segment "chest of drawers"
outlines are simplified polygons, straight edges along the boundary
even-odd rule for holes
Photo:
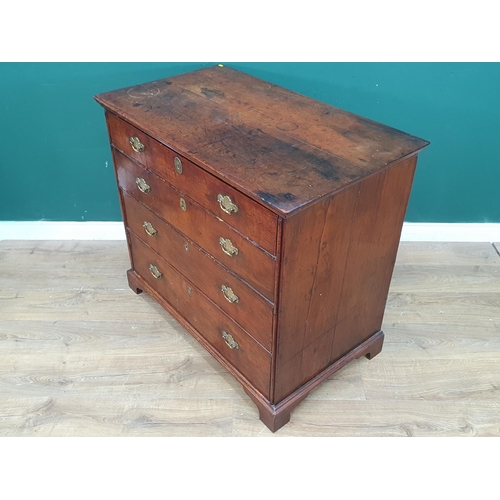
[[[237,379],[258,408],[261,420],[274,432],[289,421],[291,410],[322,382],[353,359],[378,354],[383,344],[382,320],[418,153],[428,142],[292,92],[226,67],[214,66],[183,75],[100,94],[94,97],[105,109],[131,262],[128,278],[131,289],[149,293]]]

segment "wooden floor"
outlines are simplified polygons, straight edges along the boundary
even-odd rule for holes
[[[382,353],[372,360],[356,360],[323,384],[293,411],[290,423],[273,435],[259,420],[256,408],[233,378],[147,294],[136,295],[128,288],[125,273],[129,266],[126,242],[23,242],[0,241],[0,436],[479,436],[500,436],[500,258],[493,244],[449,243],[401,243],[384,320],[386,339]]]

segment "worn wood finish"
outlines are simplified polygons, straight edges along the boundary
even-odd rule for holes
[[[271,301],[274,301],[274,276],[276,261],[274,257],[262,250],[221,220],[209,213],[188,197],[172,188],[160,178],[135,163],[119,153],[115,151],[114,156],[117,171],[119,186],[140,202],[144,204],[208,252],[232,271],[236,273]],[[234,256],[227,255],[220,246],[220,237],[231,240],[232,244],[238,249],[238,254]],[[148,193],[141,192],[136,183],[137,178],[143,178],[151,189]],[[186,202],[186,211],[182,210],[180,203],[181,198]]]
[[[346,190],[319,203],[314,212],[304,211],[285,221],[280,299],[280,323],[278,328],[277,375],[274,398],[277,403],[381,329],[382,319],[415,166],[417,158],[410,158],[397,163],[385,170],[360,182],[355,189]],[[308,244],[307,254],[296,242],[295,234],[300,234]]]
[[[326,368],[330,362],[330,354],[342,285],[342,281],[349,245],[350,225],[357,198],[357,189],[342,192],[317,204],[315,211],[303,211],[296,216],[285,221],[284,229],[279,314],[276,376],[274,402],[279,402],[311,378]]]
[[[191,282],[187,280],[163,259],[135,236],[131,234],[131,241],[133,256],[133,269],[138,277],[129,272],[130,288],[143,290],[146,282],[148,293],[155,291],[158,296],[162,298],[162,302],[170,305],[169,310],[183,324],[187,322],[193,328],[219,353],[219,357],[223,357],[235,369],[240,372],[264,395],[269,397],[269,392],[271,357],[269,353],[244,331],[228,316],[212,302]],[[224,332],[231,335],[239,346],[231,349],[222,336]],[[155,265],[162,275],[160,278],[155,278],[150,271],[150,265]]]
[[[158,217],[146,207],[127,194],[123,193],[124,205],[128,215],[128,228],[159,254],[190,281],[197,284],[201,291],[206,295],[231,317],[255,339],[269,351],[271,351],[273,320],[273,305],[236,276],[216,261],[198,246]],[[230,288],[239,299],[235,302],[229,302],[222,291],[223,286]],[[150,222],[157,233],[152,236],[146,232],[143,226],[144,222]]]
[[[107,114],[107,121],[112,145],[167,181],[179,190],[186,194],[209,211],[226,222],[270,253],[276,256],[276,242],[277,216],[226,183],[209,174],[195,165],[179,153],[173,151],[148,136],[136,128],[112,114]],[[229,215],[222,210],[217,200],[219,194],[228,195],[238,207],[238,212]],[[128,140],[132,137],[139,137],[145,148],[142,153],[135,152]],[[182,161],[182,174],[176,171],[174,160],[176,156]]]
[[[352,226],[348,259],[346,265],[342,288],[342,300],[339,305],[337,320],[330,360],[334,361],[347,353],[353,345],[363,341],[381,328],[383,316],[405,214],[416,164],[416,156],[394,164],[391,168],[360,183],[358,200]],[[355,265],[356,261],[363,265]]]
[[[289,421],[291,409],[308,395],[314,387],[360,353],[372,357],[380,351],[383,339],[381,323],[418,153],[428,142],[304,97],[227,68],[217,67],[95,96],[98,102],[105,107],[125,223],[130,229],[128,236],[133,271],[129,272],[130,287],[139,293],[144,280],[154,297],[167,297],[166,304],[198,330],[195,338],[207,338],[204,329],[212,330],[210,314],[196,325],[195,316],[175,293],[150,276],[145,257],[169,261],[204,297],[204,303],[213,304],[246,330],[245,337],[257,340],[269,356],[262,373],[251,372],[260,368],[243,357],[244,389],[258,405],[262,420],[274,431]],[[156,214],[155,223],[165,230],[172,225],[172,237],[161,241],[146,237],[141,227],[150,210]],[[219,292],[231,275],[229,286],[236,295],[243,289],[242,305],[226,303]],[[216,347],[217,357],[232,366],[235,353]],[[195,253],[190,261],[182,251],[182,245],[194,243]],[[245,283],[264,296],[246,289]],[[141,242],[151,243],[156,253]]]
[[[95,97],[99,103],[156,139],[235,187],[280,215],[290,213],[314,201],[425,147],[428,142],[255,78],[227,67],[210,67],[191,73],[102,94]]]
[[[364,357],[350,363],[319,385],[292,413],[290,422],[273,435],[259,418],[259,412],[238,381],[199,342],[148,294],[134,295],[128,287],[125,271],[129,266],[126,242],[55,241],[0,241],[0,436],[249,436],[270,437],[291,436],[426,436],[431,437],[500,436],[499,420],[500,400],[494,387],[500,387],[500,335],[498,282],[500,275],[500,257],[489,243],[400,243],[383,324],[385,339],[382,353],[369,362]]]

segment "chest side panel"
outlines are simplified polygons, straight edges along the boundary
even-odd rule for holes
[[[276,367],[275,402],[278,402],[298,388],[309,378],[317,374],[329,364],[333,338],[333,331],[337,316],[342,284],[342,280],[346,264],[352,220],[359,190],[359,186],[354,186],[314,205],[296,216],[284,221],[283,236],[283,250],[281,274]]]
[[[330,361],[335,361],[372,335],[381,329],[384,312],[400,239],[401,231],[407,206],[417,160],[415,156],[396,163],[389,169],[360,183],[360,190],[351,232],[349,254],[342,286],[342,292]]]
[[[286,221],[284,225],[283,243],[274,402],[278,403],[380,329],[417,157],[413,157],[395,164],[388,169],[368,178],[313,206]]]

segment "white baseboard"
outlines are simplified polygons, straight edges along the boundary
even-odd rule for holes
[[[413,223],[405,222],[403,226],[401,237],[401,241],[458,242],[487,242],[491,243],[500,241],[500,223]]]
[[[124,227],[122,222],[83,222],[49,221],[0,221],[0,240],[125,240],[125,234]]]
[[[0,221],[0,240],[125,240],[125,233],[122,222],[70,222],[48,221]],[[429,241],[452,242],[500,242],[500,223],[404,223],[401,237],[401,241]]]

